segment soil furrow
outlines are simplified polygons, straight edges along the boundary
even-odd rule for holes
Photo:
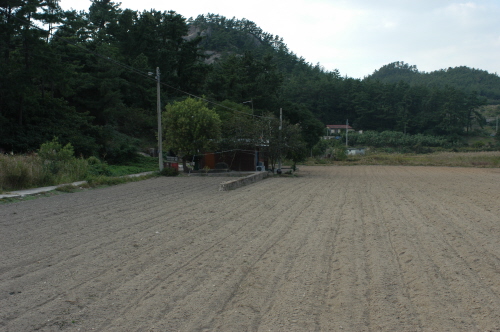
[[[368,166],[333,167],[302,167],[295,177],[275,177],[229,192],[217,192],[222,178],[200,177],[159,178],[94,190],[2,205],[0,211],[0,331],[360,331],[500,331],[500,214],[498,182],[500,175],[498,169],[426,167]]]

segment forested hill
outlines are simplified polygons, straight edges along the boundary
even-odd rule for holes
[[[225,55],[232,53],[242,54],[249,51],[262,55],[275,49],[280,49],[288,51],[282,38],[263,31],[257,24],[247,19],[226,18],[217,14],[209,13],[205,15],[200,15],[195,19],[188,20],[190,38],[197,36],[204,37],[199,45],[202,49],[216,51]]]
[[[450,68],[429,72],[420,72],[415,65],[410,65],[403,62],[393,62],[382,67],[366,78],[368,80],[377,80],[384,83],[397,83],[401,81],[405,82],[411,85],[420,85],[441,87],[450,86],[469,92],[475,91],[481,96],[487,98],[489,103],[494,104],[500,104],[500,78],[497,74],[493,74],[481,69],[470,68],[465,66]]]
[[[253,58],[261,60],[267,57],[271,57],[276,69],[284,74],[291,74],[299,68],[307,71],[317,66],[306,62],[304,58],[297,56],[293,51],[289,50],[285,42],[282,37],[263,31],[256,23],[247,19],[227,18],[218,14],[208,13],[187,21],[189,28],[189,35],[186,39],[190,40],[197,37],[202,38],[198,45],[204,51],[208,58],[205,62],[212,64],[217,60],[224,60],[233,56],[242,56],[245,54],[252,54]]]
[[[247,108],[242,112],[253,112],[255,116],[283,111],[284,119],[301,128],[301,135],[308,147],[313,146],[324,132],[324,125],[349,122],[355,129],[381,131],[390,130],[414,134],[422,133],[457,137],[485,122],[476,109],[485,103],[472,89],[493,100],[499,100],[497,75],[484,75],[483,71],[469,70],[477,77],[466,87],[444,83],[419,83],[422,77],[443,77],[440,82],[445,82],[453,71],[454,81],[470,82],[453,70],[424,74],[403,65],[382,68],[365,80],[342,77],[337,70],[327,71],[319,64],[312,64],[289,50],[282,38],[263,31],[253,21],[208,14],[187,20],[180,12],[152,10],[142,12],[124,8],[110,0],[92,0],[88,11],[63,11],[56,1],[19,1],[7,0],[0,5],[0,150],[19,152],[33,151],[57,136],[61,143],[72,143],[77,154],[102,156],[109,160],[119,160],[133,153],[140,147],[154,146],[156,139],[156,75],[148,75],[158,68],[161,74],[161,101],[163,106],[192,96],[202,96],[213,105],[228,103],[234,109]],[[393,72],[403,77],[412,77],[410,81],[399,78],[391,79]]]

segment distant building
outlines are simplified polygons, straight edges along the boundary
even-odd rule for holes
[[[326,126],[327,132],[327,136],[336,136],[336,134],[339,134],[346,131],[346,129],[349,131],[354,131],[354,127],[353,129],[351,126],[344,124],[340,125],[328,125]]]
[[[365,155],[366,148],[347,148],[347,154],[350,155]]]
[[[199,168],[202,169],[206,167],[210,169],[225,169],[235,171],[264,171],[269,168],[268,158],[265,152],[262,150],[263,146],[254,146],[250,145],[245,149],[234,149],[229,151],[219,152],[205,153],[199,162]]]

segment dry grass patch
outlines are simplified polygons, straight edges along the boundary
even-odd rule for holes
[[[480,167],[487,168],[500,167],[500,151],[494,151],[490,152],[439,152],[428,154],[415,154],[383,153],[368,153],[363,156],[351,156],[345,161],[335,161],[311,159],[306,162],[306,165],[323,165],[327,164],[338,165],[395,165],[418,166],[437,166],[460,167]]]

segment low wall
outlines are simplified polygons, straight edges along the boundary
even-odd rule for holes
[[[268,172],[256,172],[247,176],[240,178],[220,183],[219,187],[219,191],[227,191],[239,188],[240,187],[256,182],[268,177]]]

